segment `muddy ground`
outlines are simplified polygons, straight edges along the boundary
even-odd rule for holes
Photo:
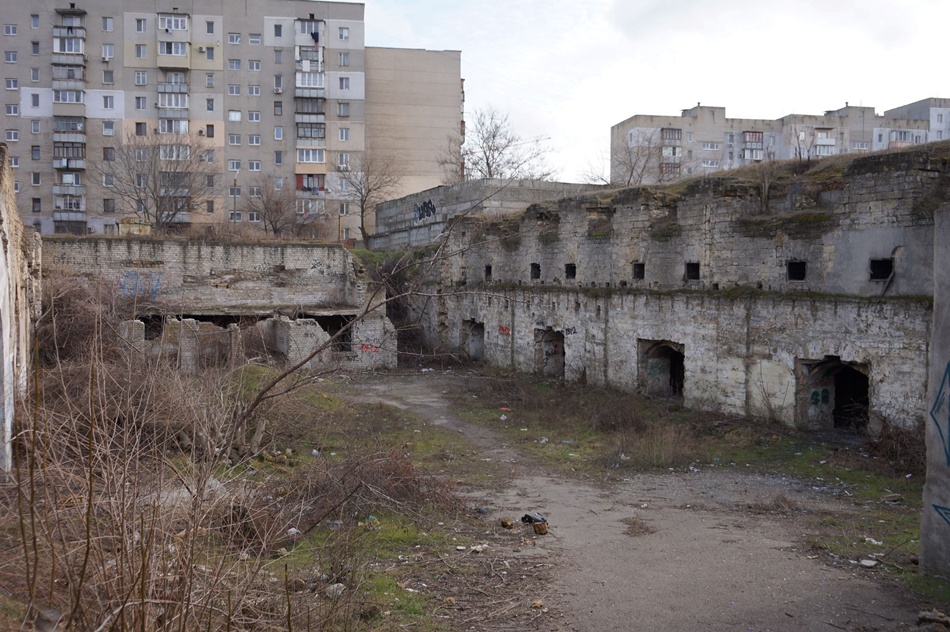
[[[791,478],[724,468],[636,475],[606,484],[548,472],[527,460],[490,429],[467,423],[452,413],[451,401],[466,376],[441,371],[415,372],[355,377],[347,391],[358,401],[391,404],[465,436],[480,459],[499,467],[505,484],[497,489],[462,486],[481,519],[464,536],[488,545],[482,552],[456,550],[456,556],[410,556],[400,561],[407,588],[429,593],[443,605],[434,615],[459,630],[634,630],[667,631],[914,630],[918,612],[930,606],[911,596],[879,569],[864,569],[848,560],[832,561],[811,551],[805,543],[817,516],[862,511],[843,498]],[[527,512],[543,512],[550,524],[549,534],[540,537],[517,519]],[[460,578],[452,566],[478,555],[479,571]],[[502,516],[516,519],[511,531],[499,526]],[[770,511],[778,499],[793,511]]]

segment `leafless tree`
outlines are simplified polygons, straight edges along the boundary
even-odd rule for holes
[[[444,175],[449,175],[449,181],[467,179],[550,179],[556,174],[546,163],[547,148],[543,138],[525,138],[517,134],[512,128],[507,115],[491,107],[475,112],[473,121],[467,128],[464,143],[459,143],[460,138],[449,138],[448,146],[440,161]]]
[[[399,189],[403,175],[396,160],[389,156],[368,149],[351,161],[347,169],[341,169],[339,174],[342,181],[346,183],[350,198],[358,205],[361,239],[365,240],[368,235],[366,225],[367,216],[373,213],[376,205],[386,200]]]
[[[222,183],[214,164],[207,160],[208,147],[204,138],[197,135],[182,133],[137,135],[130,133],[120,140],[116,146],[104,148],[102,161],[92,161],[92,168],[100,175],[103,186],[109,189],[124,208],[115,210],[135,214],[160,233],[166,232],[174,223],[187,222],[189,213],[206,210],[208,202],[220,196]]]
[[[817,136],[813,127],[801,124],[794,124],[786,127],[786,131],[788,144],[794,147],[795,153],[795,157],[800,161],[810,161],[813,155],[814,147]]]
[[[661,173],[662,143],[659,130],[638,129],[632,131],[620,146],[613,149],[611,157],[611,184],[621,186],[638,186],[662,180]]]
[[[250,194],[244,206],[249,212],[256,212],[259,216],[264,230],[278,237],[299,236],[302,230],[316,221],[316,215],[312,213],[298,213],[295,189],[285,182],[281,187],[277,188],[273,177],[259,176],[250,183]]]

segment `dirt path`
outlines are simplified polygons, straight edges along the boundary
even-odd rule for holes
[[[530,554],[556,565],[554,585],[539,591],[538,597],[559,616],[545,620],[539,629],[582,631],[625,630],[665,631],[910,630],[921,605],[869,579],[868,570],[830,567],[800,550],[801,533],[795,521],[749,512],[749,504],[768,502],[780,492],[803,509],[845,507],[840,501],[791,480],[720,469],[685,473],[639,475],[605,489],[537,471],[491,430],[467,423],[451,414],[447,396],[462,378],[443,372],[397,374],[361,379],[359,400],[389,403],[423,416],[435,424],[463,432],[482,458],[495,460],[510,470],[510,485],[501,493],[486,493],[489,520],[539,511],[550,520],[550,532]]]

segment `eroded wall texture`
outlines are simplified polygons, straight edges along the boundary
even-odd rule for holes
[[[0,470],[9,472],[12,467],[12,442],[16,399],[25,395],[29,358],[29,342],[32,319],[39,304],[37,293],[40,242],[32,230],[24,227],[15,204],[14,179],[9,164],[6,145],[0,143],[0,256],[3,262],[0,266],[0,394],[2,398],[0,409],[0,425],[2,436],[2,449],[0,453]]]

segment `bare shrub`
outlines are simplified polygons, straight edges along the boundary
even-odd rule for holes
[[[888,470],[892,473],[922,476],[926,475],[926,446],[924,425],[921,421],[909,428],[904,428],[896,426],[885,419],[882,422],[880,434],[864,444],[864,448],[867,452],[888,464]]]

